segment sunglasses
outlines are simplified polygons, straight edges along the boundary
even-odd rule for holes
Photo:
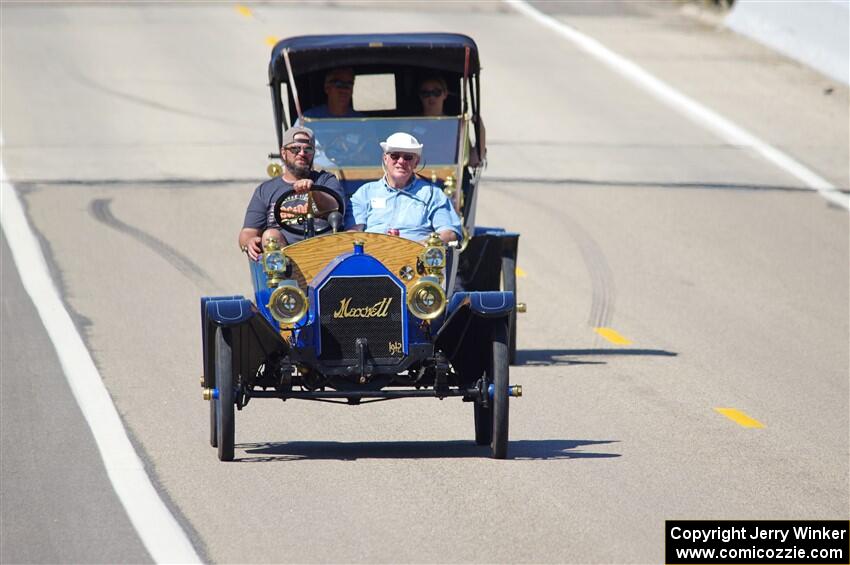
[[[439,89],[430,89],[432,90],[424,89],[419,91],[419,96],[422,98],[434,97],[438,97],[442,95],[444,91],[438,88]]]
[[[412,161],[416,158],[416,154],[392,152],[388,154],[391,160],[396,161],[400,159],[406,162]]]
[[[327,84],[339,89],[349,89],[353,88],[354,83],[353,81],[335,80],[331,80],[326,83]]]
[[[308,145],[293,145],[285,147],[285,150],[295,155],[303,152],[305,156],[306,155],[311,155],[315,153],[315,147]]]

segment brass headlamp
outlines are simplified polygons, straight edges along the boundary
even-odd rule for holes
[[[287,267],[287,258],[282,250],[279,242],[275,239],[268,239],[264,246],[264,251],[262,259],[263,267],[267,277],[267,285],[271,288],[277,287],[286,275]]]
[[[309,303],[308,299],[304,292],[298,287],[296,282],[292,280],[281,281],[280,285],[272,292],[269,300],[268,307],[273,317],[280,323],[285,326],[294,324],[301,320],[308,311]]]
[[[440,281],[443,277],[443,271],[446,265],[446,251],[442,241],[437,233],[432,233],[426,243],[426,246],[420,255],[420,261],[425,275],[435,277]]]
[[[433,276],[427,275],[420,278],[412,287],[408,292],[407,301],[408,306],[412,314],[418,318],[424,320],[431,320],[438,317],[444,312],[446,305],[446,297],[438,279]]]

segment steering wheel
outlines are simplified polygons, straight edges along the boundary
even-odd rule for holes
[[[280,196],[274,206],[274,217],[281,228],[290,233],[305,237],[310,237],[328,232],[334,227],[327,219],[334,211],[344,215],[345,205],[339,194],[327,187],[315,184],[305,193],[296,193],[294,189],[290,189]],[[328,208],[321,208],[315,202],[312,196],[312,192],[318,192],[329,196],[333,198],[335,206]],[[294,207],[302,207],[306,205],[306,211],[295,211]]]

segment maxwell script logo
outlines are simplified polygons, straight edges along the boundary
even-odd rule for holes
[[[387,316],[389,308],[393,298],[389,297],[383,299],[371,306],[358,307],[352,308],[350,305],[352,298],[341,299],[339,308],[334,312],[333,316],[335,319],[344,318],[382,318]]]

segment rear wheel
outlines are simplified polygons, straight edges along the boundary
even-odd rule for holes
[[[215,352],[216,386],[218,390],[218,394],[215,400],[213,410],[216,416],[216,421],[218,457],[221,461],[232,461],[234,457],[235,425],[234,402],[234,383],[231,345],[226,341],[224,333],[226,329],[216,328]]]
[[[509,405],[508,388],[509,374],[507,324],[497,324],[493,331],[492,352],[490,367],[490,377],[494,389],[492,399],[492,433],[491,446],[492,458],[503,459],[507,457],[509,418]]]
[[[516,261],[515,257],[502,257],[502,287],[503,291],[509,291],[514,293],[514,299],[516,303]],[[510,314],[509,321],[509,364],[513,365],[516,364],[516,307],[514,307]]]
[[[217,429],[217,419],[216,400],[212,398],[209,403],[210,405],[210,445],[214,448],[218,446]]]

